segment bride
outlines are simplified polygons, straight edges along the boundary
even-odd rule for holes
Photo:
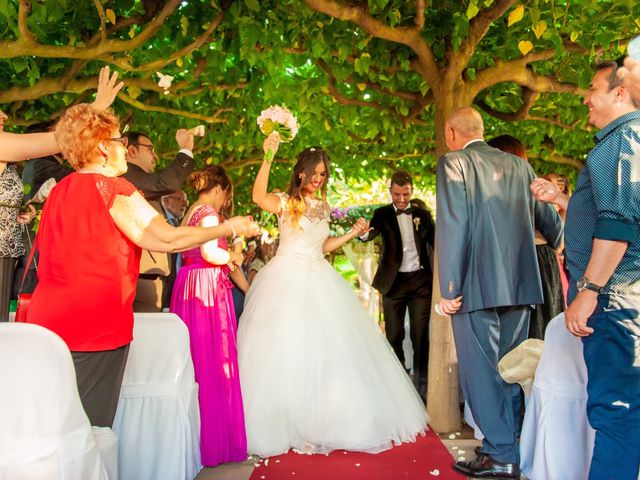
[[[360,218],[348,234],[338,237],[329,237],[329,222],[330,209],[325,199],[329,170],[329,157],[320,147],[304,149],[298,156],[287,193],[275,194],[267,193],[270,162],[264,161],[254,183],[253,200],[264,210],[277,214],[280,228],[280,244],[276,256],[257,274],[248,293],[238,332],[239,368],[244,405],[249,452],[264,457],[281,454],[293,448],[304,453],[324,453],[339,449],[377,453],[403,442],[412,441],[427,429],[427,416],[422,402],[390,346],[363,308],[349,286],[323,257],[324,253],[332,251],[368,230],[368,223]],[[279,138],[276,132],[265,139],[263,151],[278,150]]]

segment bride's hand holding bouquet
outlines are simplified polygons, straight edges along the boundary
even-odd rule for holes
[[[278,142],[289,142],[293,140],[297,134],[299,126],[296,119],[293,115],[287,108],[276,105],[263,110],[257,120],[257,123],[262,133],[270,137],[276,132],[278,135]],[[277,144],[274,148],[266,149],[264,159],[269,163],[271,163],[277,150]]]
[[[280,143],[280,136],[279,132],[275,131],[267,136],[263,142],[264,160],[270,163],[273,159],[275,155],[278,150]]]

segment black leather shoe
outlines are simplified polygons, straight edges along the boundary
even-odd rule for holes
[[[507,478],[520,479],[520,470],[518,465],[514,463],[504,463],[496,461],[486,454],[481,454],[474,461],[456,462],[453,465],[454,470],[473,478]]]

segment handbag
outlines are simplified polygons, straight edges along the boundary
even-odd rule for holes
[[[27,234],[31,248],[31,250],[28,261],[25,267],[22,278],[18,295],[16,311],[14,321],[23,323],[27,321],[27,314],[32,295],[31,293],[22,293],[23,286],[32,261],[34,260],[34,255],[37,249],[37,237],[33,244],[31,244],[31,238],[27,230]],[[34,263],[35,265],[37,272],[37,263]]]

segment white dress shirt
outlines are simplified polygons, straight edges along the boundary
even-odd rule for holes
[[[413,229],[415,227],[413,223],[413,219],[411,214],[402,214],[400,215],[396,215],[401,234],[402,242],[402,261],[399,270],[401,272],[412,272],[420,269],[420,260],[419,253],[417,249]],[[394,211],[397,212],[398,208],[394,205]]]

